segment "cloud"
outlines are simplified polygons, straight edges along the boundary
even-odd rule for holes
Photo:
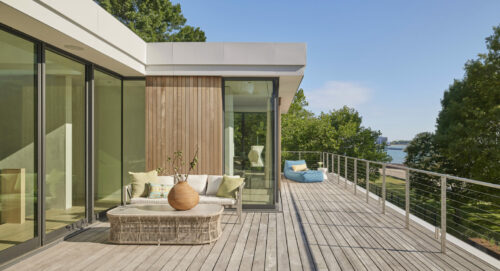
[[[339,109],[345,105],[356,109],[370,100],[373,90],[356,82],[332,81],[327,81],[324,85],[319,88],[308,91],[306,90],[305,94],[308,102],[309,102],[309,107],[313,112],[318,113],[322,111],[326,112],[333,109]]]

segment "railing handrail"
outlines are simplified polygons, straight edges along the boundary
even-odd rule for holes
[[[446,174],[408,167],[403,165],[367,160],[329,152],[315,151],[282,151],[286,153],[298,153],[299,159],[302,153],[307,154],[315,153],[319,155],[319,160],[328,168],[331,161],[332,173],[335,173],[335,162],[337,167],[336,179],[340,184],[340,177],[344,178],[344,187],[347,188],[348,178],[353,178],[352,183],[354,190],[354,194],[356,194],[358,183],[357,168],[358,162],[366,162],[365,188],[366,194],[366,201],[369,202],[370,186],[369,174],[370,164],[381,166],[382,187],[380,193],[374,192],[378,195],[379,204],[381,204],[382,214],[385,214],[386,200],[386,169],[391,168],[400,170],[404,170],[405,194],[405,205],[404,209],[405,215],[405,228],[410,229],[410,182],[410,173],[415,172],[430,175],[435,177],[439,177],[440,211],[440,227],[436,223],[436,217],[434,222],[436,239],[440,239],[442,252],[446,253],[447,217],[448,212],[447,207],[447,201],[452,199],[447,197],[448,192],[453,194],[453,191],[448,191],[448,180],[454,180],[477,185],[496,189],[500,189],[500,185]],[[353,159],[353,167],[354,169],[353,176],[348,176],[348,160]],[[344,176],[342,177],[340,165],[343,161],[344,167]],[[450,215],[454,215],[452,212]]]
[[[413,168],[397,164],[387,163],[359,158],[328,152],[314,151],[283,151],[281,152],[302,153],[319,153],[317,154],[324,153],[330,155],[337,155],[341,157],[345,157],[353,159],[357,159],[359,161],[368,162],[371,164],[386,165],[386,167],[397,168],[404,170],[408,170],[419,173],[422,173],[439,177],[445,177],[448,179],[484,186],[497,189],[500,189],[500,184],[496,184],[477,180],[441,173],[425,170]]]

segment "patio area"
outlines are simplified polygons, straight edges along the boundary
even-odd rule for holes
[[[380,214],[380,207],[375,199],[366,204],[363,192],[353,196],[351,185],[344,187],[344,183],[337,184],[337,180],[330,174],[330,180],[320,183],[306,184],[283,180],[281,187],[281,199],[282,203],[278,212],[244,212],[241,225],[236,223],[237,215],[227,210],[222,219],[223,233],[219,240],[209,245],[194,246],[178,245],[153,246],[149,245],[112,245],[107,242],[109,227],[109,223],[99,223],[80,234],[36,252],[30,257],[10,266],[7,270],[213,270],[406,270],[498,270],[492,266],[453,244],[447,243],[447,254],[440,253],[440,243],[434,237],[434,233],[412,222],[410,230],[404,229],[404,217],[388,207],[385,215]]]

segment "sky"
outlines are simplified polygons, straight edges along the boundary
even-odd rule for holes
[[[418,132],[435,132],[435,122],[441,107],[440,102],[444,92],[454,80],[462,78],[464,73],[463,67],[467,60],[476,58],[477,54],[486,52],[485,37],[492,35],[492,27],[500,24],[500,0],[439,0],[404,1],[370,0],[362,1],[352,0],[336,1],[254,0],[250,1],[234,0],[173,0],[180,4],[188,25],[199,26],[205,31],[208,42],[307,42],[307,64],[302,85],[311,111],[318,113],[340,108],[345,105],[355,108],[363,118],[363,126],[380,131],[391,140],[412,139]]]

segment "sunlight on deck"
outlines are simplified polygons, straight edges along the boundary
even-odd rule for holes
[[[403,217],[389,208],[383,216],[377,201],[373,199],[368,205],[364,200],[364,196],[361,192],[356,196],[352,194],[352,187],[344,188],[343,181],[339,186],[335,180],[321,183],[306,184],[283,180],[281,194],[282,202],[280,212],[244,212],[242,224],[236,224],[236,215],[228,209],[222,219],[223,233],[219,240],[212,244],[195,246],[179,245],[152,246],[148,245],[114,245],[107,243],[109,223],[98,223],[81,234],[43,250],[12,266],[8,270],[58,270],[242,270],[327,270],[496,270],[496,269],[453,244],[448,244],[447,254],[440,253],[440,246],[433,233],[417,225],[411,224],[411,230],[405,230]]]

